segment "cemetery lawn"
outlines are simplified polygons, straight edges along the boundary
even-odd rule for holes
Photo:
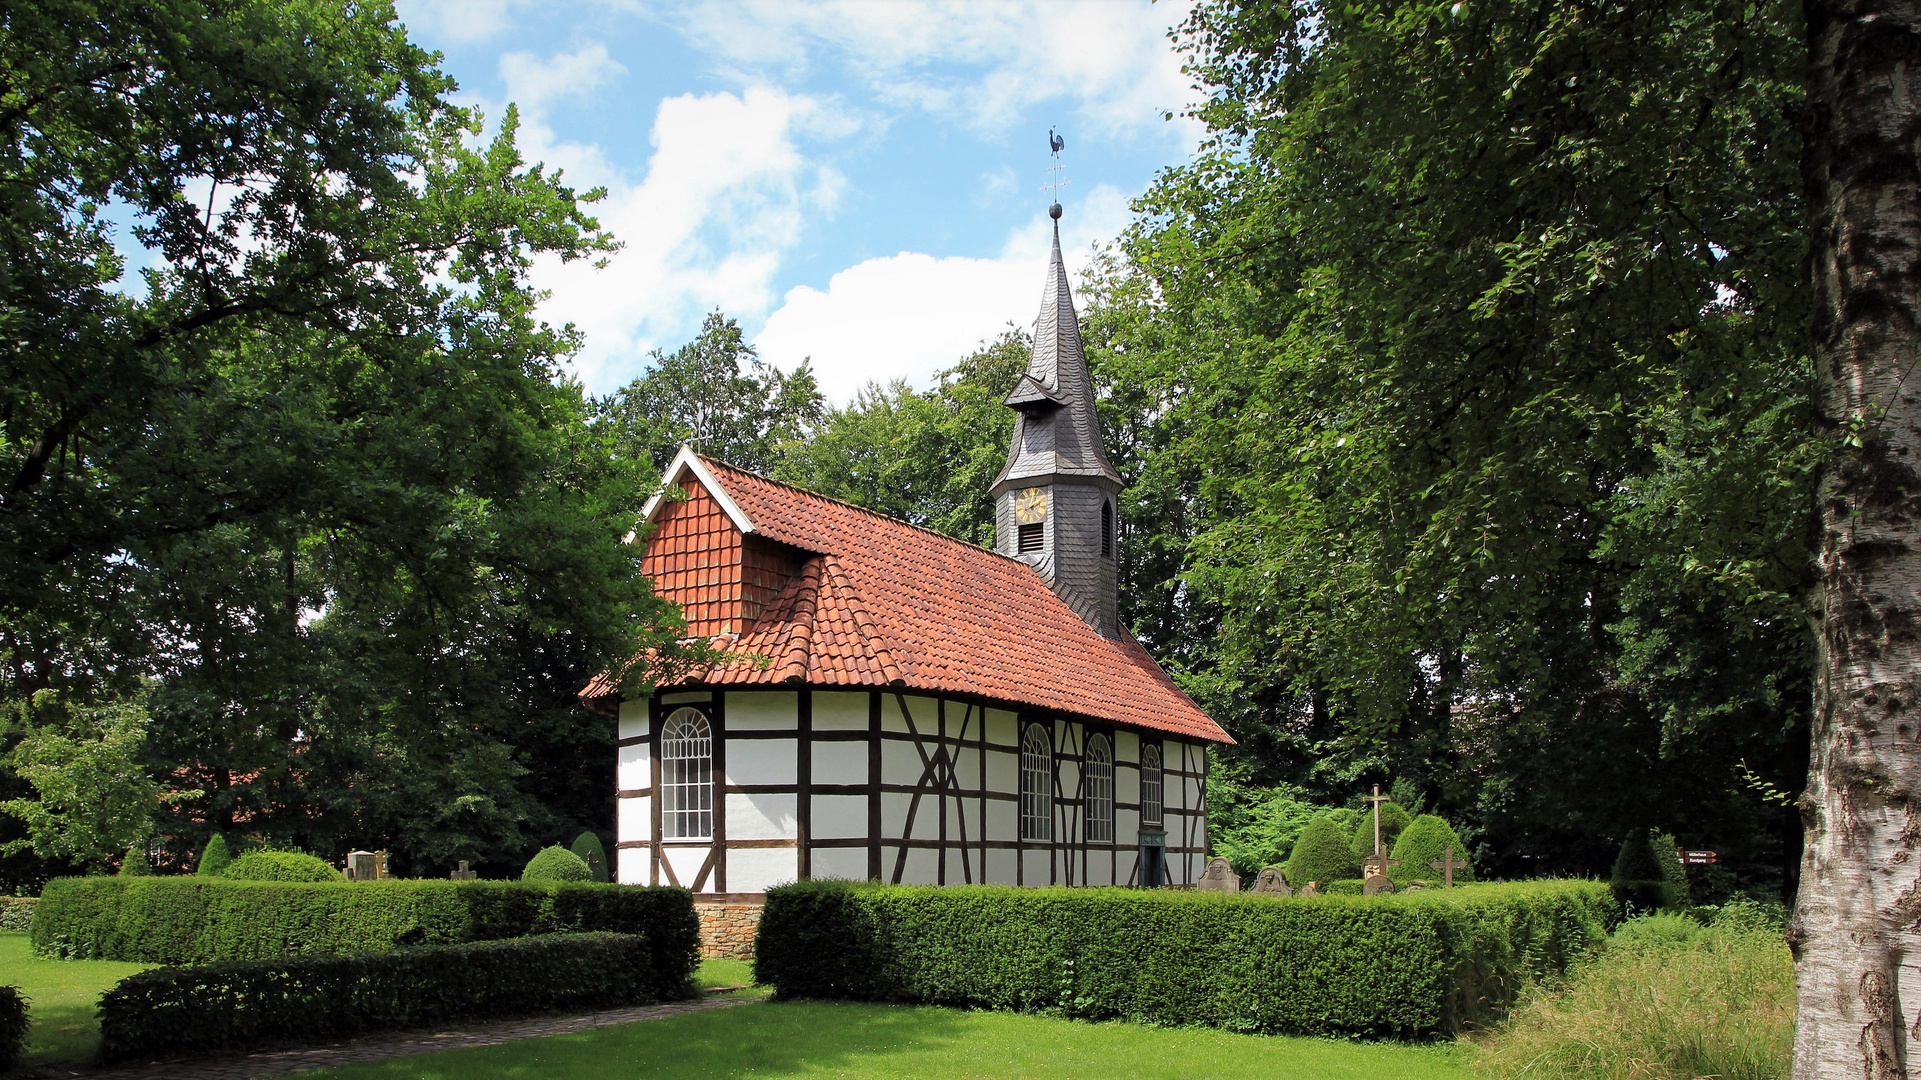
[[[29,1000],[30,1027],[24,1064],[28,1066],[91,1062],[98,1049],[99,1031],[95,1009],[99,996],[123,978],[152,966],[146,964],[103,961],[64,961],[39,959],[32,955],[27,934],[0,934],[0,984],[18,985]]]
[[[1453,1047],[1240,1035],[1205,1028],[1153,1028],[1123,1023],[1087,1023],[1018,1014],[833,1002],[774,1002],[752,1004],[573,1034],[347,1066],[305,1074],[315,1080],[477,1080],[534,1077],[544,1080],[772,1080],[780,1078],[991,1080],[1467,1080],[1473,1076]]]

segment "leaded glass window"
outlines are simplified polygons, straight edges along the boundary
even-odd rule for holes
[[[1026,727],[1021,746],[1021,836],[1024,841],[1051,841],[1053,837],[1053,761],[1050,738],[1045,727],[1035,723]]]
[[[661,749],[662,783],[662,827],[664,839],[710,839],[713,833],[713,737],[708,720],[698,709],[681,707],[670,715],[662,732]]]
[[[1088,842],[1111,843],[1114,837],[1114,770],[1111,746],[1107,738],[1099,734],[1088,737],[1086,748],[1083,783],[1083,808],[1085,827],[1085,838]]]
[[[1140,779],[1140,804],[1142,825],[1160,826],[1163,819],[1163,776],[1161,751],[1157,745],[1143,744],[1141,752]]]

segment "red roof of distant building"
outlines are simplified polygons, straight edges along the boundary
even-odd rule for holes
[[[669,470],[687,499],[659,501],[651,508],[655,529],[643,566],[662,595],[682,605],[692,630],[737,658],[687,678],[688,683],[746,686],[885,686],[976,695],[1215,742],[1233,741],[1177,687],[1131,634],[1105,639],[1064,604],[1029,566],[1017,560],[830,498],[685,452]],[[603,675],[582,692],[586,698],[613,693],[613,678]]]

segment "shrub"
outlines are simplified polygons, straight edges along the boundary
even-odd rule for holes
[[[1711,1076],[1737,1080],[1772,1080],[1789,1075],[1794,1003],[1792,958],[1778,928],[1747,920],[1738,909],[1706,926],[1678,915],[1658,914],[1625,922],[1600,957],[1578,968],[1564,986],[1538,988],[1499,1026],[1472,1047],[1479,1064],[1492,1076],[1552,1080],[1597,1077],[1674,1080]]]
[[[337,882],[345,880],[343,874],[319,858],[302,853],[286,851],[257,851],[244,854],[232,860],[221,872],[221,876],[231,880],[285,882]]]
[[[1413,820],[1403,808],[1392,802],[1386,802],[1381,805],[1381,840],[1383,849],[1391,853],[1401,833]],[[1349,852],[1356,866],[1360,866],[1374,852],[1374,816],[1370,807],[1354,829],[1349,841]]]
[[[1432,864],[1442,858],[1444,851],[1451,846],[1455,859],[1464,864],[1468,862],[1465,846],[1456,832],[1440,816],[1422,815],[1413,820],[1401,834],[1392,851],[1392,858],[1400,860],[1400,865],[1389,867],[1389,876],[1398,885],[1413,881],[1444,883],[1446,879],[1442,871],[1434,869]],[[1455,868],[1454,880],[1457,884],[1474,881],[1471,864]]]
[[[22,1057],[30,1024],[28,1013],[28,1001],[16,986],[0,985],[0,1073],[4,1073],[13,1067]]]
[[[587,863],[572,852],[556,845],[545,848],[536,853],[523,870],[521,881],[588,881],[592,879],[592,873]]]
[[[132,877],[153,876],[153,870],[148,857],[145,843],[141,842],[128,847],[118,870],[119,875]]]
[[[600,931],[648,934],[658,947],[658,963],[691,969],[698,959],[699,927],[688,891],[670,888],[487,881],[402,881],[311,883],[250,882],[198,877],[114,878],[56,878],[44,890],[32,924],[32,947],[43,955],[167,964],[266,959],[295,955],[364,953],[411,945],[449,944],[561,932]]]
[[[196,875],[205,877],[218,875],[223,869],[233,861],[229,848],[222,834],[214,833],[202,852],[195,871]]]
[[[609,881],[609,865],[604,846],[598,835],[590,831],[579,834],[570,847],[571,852],[583,861],[589,868],[591,880],[602,883]]]
[[[1669,900],[1671,907],[1686,908],[1693,904],[1688,873],[1681,859],[1677,841],[1671,834],[1656,832],[1650,836],[1650,844],[1662,873],[1662,879],[1669,885]]]
[[[101,998],[102,1057],[109,1061],[200,1054],[267,1043],[329,1040],[368,1032],[560,1010],[590,1010],[638,1005],[694,996],[689,968],[661,969],[646,936],[598,933],[548,936],[467,945],[423,947],[359,956],[322,956],[158,969],[126,978]]]
[[[1643,913],[1673,906],[1672,894],[1652,847],[1649,829],[1631,829],[1624,840],[1611,876],[1610,885],[1617,901],[1630,911]]]
[[[0,896],[0,932],[15,933],[23,933],[29,930],[37,902],[36,898]]]
[[[1604,939],[1615,908],[1605,886],[1594,882],[1546,881],[1362,899],[1345,897],[1277,898],[1157,890],[899,886],[813,881],[775,888],[767,896],[756,943],[755,978],[785,997],[825,997],[1063,1013],[1091,1019],[1115,1018],[1264,1032],[1406,1034],[1457,1030],[1505,1007],[1527,980],[1563,971]]]
[[[1329,812],[1329,808],[1295,798],[1292,789],[1277,789],[1276,793],[1255,804],[1230,806],[1217,816],[1226,819],[1217,825],[1210,817],[1209,842],[1216,853],[1228,858],[1238,873],[1245,877],[1253,876],[1266,866],[1284,863],[1306,825],[1316,817]]]
[[[1324,815],[1309,822],[1303,830],[1286,864],[1285,875],[1290,885],[1296,889],[1302,888],[1311,881],[1325,884],[1339,879],[1356,877],[1360,868],[1349,852],[1347,836],[1331,816]]]

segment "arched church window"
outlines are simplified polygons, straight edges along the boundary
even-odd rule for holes
[[[1026,728],[1021,745],[1021,838],[1030,841],[1051,841],[1053,818],[1052,792],[1053,786],[1053,763],[1050,738],[1045,726],[1033,723]]]
[[[1101,556],[1105,558],[1113,558],[1114,544],[1114,517],[1113,506],[1111,502],[1103,500],[1101,512],[1101,523],[1100,544]]]
[[[1157,745],[1143,744],[1141,752],[1140,777],[1140,799],[1141,821],[1144,826],[1161,826],[1163,818],[1163,775],[1161,751]]]
[[[1114,840],[1114,770],[1111,746],[1105,735],[1092,735],[1087,739],[1083,782],[1085,837],[1088,842],[1109,843]]]
[[[662,780],[662,827],[664,839],[709,839],[713,833],[713,745],[712,730],[706,717],[696,708],[680,708],[670,715],[662,732],[661,750]]]

